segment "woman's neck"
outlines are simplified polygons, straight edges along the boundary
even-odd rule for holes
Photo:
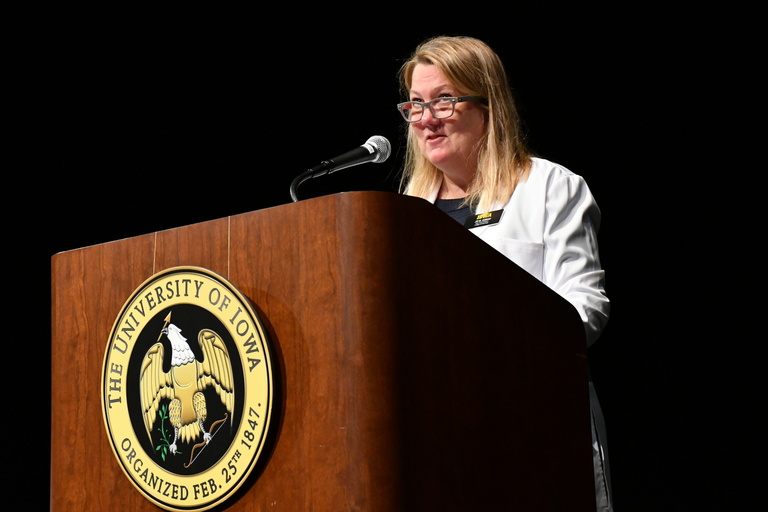
[[[470,180],[466,180],[456,181],[455,179],[451,179],[448,175],[444,174],[437,197],[439,199],[457,199],[466,197],[468,195],[468,191]]]

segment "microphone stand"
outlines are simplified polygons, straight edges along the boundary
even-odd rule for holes
[[[290,188],[290,194],[293,202],[297,202],[298,198],[296,192],[297,188],[304,182],[312,178],[325,175],[329,172],[328,166],[331,162],[325,161],[318,166],[307,170],[297,176],[292,182]]]

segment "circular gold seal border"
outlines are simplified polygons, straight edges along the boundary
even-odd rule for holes
[[[174,511],[204,511],[222,503],[239,489],[251,473],[263,449],[271,418],[274,387],[270,351],[262,323],[248,300],[232,283],[212,271],[198,267],[184,266],[168,268],[155,274],[138,287],[127,301],[114,323],[105,351],[101,395],[103,418],[113,451],[123,471],[132,483],[147,499],[164,509]],[[239,357],[242,367],[244,387],[234,391],[243,394],[242,414],[227,451],[217,462],[201,473],[189,475],[179,475],[162,468],[143,448],[132,425],[125,383],[134,342],[148,322],[157,314],[177,304],[191,304],[204,308],[215,316],[226,326],[237,348],[232,357]]]

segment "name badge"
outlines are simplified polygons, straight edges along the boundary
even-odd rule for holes
[[[499,222],[502,216],[503,210],[496,210],[496,211],[469,216],[465,221],[464,226],[469,229],[484,226],[491,225]]]

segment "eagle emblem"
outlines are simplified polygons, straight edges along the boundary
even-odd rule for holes
[[[150,347],[143,359],[139,377],[141,409],[147,434],[152,442],[151,432],[163,399],[169,399],[168,418],[174,430],[173,440],[168,448],[172,455],[178,451],[177,441],[187,443],[197,441],[202,434],[203,441],[193,447],[187,467],[192,464],[195,449],[205,447],[216,433],[215,428],[225,422],[228,415],[231,425],[235,400],[235,393],[232,364],[225,343],[215,331],[203,328],[196,337],[202,353],[202,360],[198,360],[188,341],[178,326],[170,322],[170,312],[156,343]],[[224,417],[213,422],[207,430],[208,409],[204,392],[209,386],[214,389],[227,412]],[[170,371],[164,371],[165,347],[161,340],[164,334],[170,344]]]

